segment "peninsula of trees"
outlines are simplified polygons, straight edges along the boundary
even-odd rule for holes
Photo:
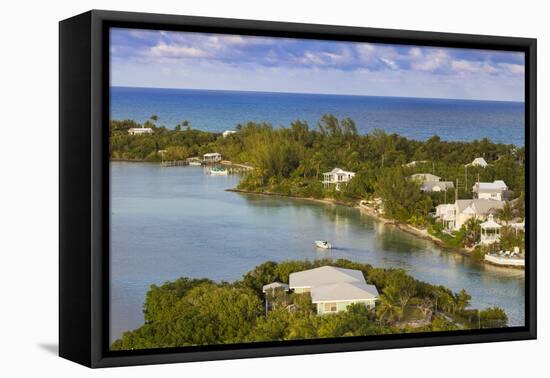
[[[135,330],[126,332],[111,345],[113,350],[142,349],[251,342],[276,341],[404,333],[444,331],[503,327],[507,326],[507,317],[503,310],[497,307],[480,310],[468,309],[471,296],[463,290],[457,294],[442,286],[431,285],[413,278],[400,269],[382,269],[341,259],[332,260],[269,262],[263,263],[244,275],[240,281],[216,283],[207,279],[195,279],[183,278],[158,286],[152,285],[147,293],[143,309],[145,324]],[[352,304],[344,311],[333,314],[317,315],[309,293],[300,294],[279,292],[264,294],[261,286],[274,281],[287,282],[291,273],[326,265],[360,270],[369,284],[375,285],[381,294],[374,310],[362,304]],[[267,314],[265,303],[266,298],[270,304]]]

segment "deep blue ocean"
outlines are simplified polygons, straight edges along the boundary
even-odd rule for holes
[[[437,134],[444,140],[469,141],[486,137],[492,141],[524,146],[524,102],[506,102],[413,98],[281,93],[170,89],[111,87],[111,120],[132,119],[142,123],[155,113],[159,117],[158,124],[173,127],[184,120],[188,120],[193,128],[210,131],[222,131],[235,128],[237,124],[249,121],[267,122],[275,126],[288,126],[294,120],[306,120],[311,127],[315,127],[323,114],[331,113],[339,118],[348,117],[354,120],[360,133],[365,134],[378,127],[389,133],[397,133],[412,139],[425,140]]]

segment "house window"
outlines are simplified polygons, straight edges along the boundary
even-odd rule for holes
[[[325,303],[324,306],[324,312],[336,312],[337,308],[336,303]]]

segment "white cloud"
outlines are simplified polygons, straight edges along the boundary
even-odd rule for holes
[[[395,61],[392,60],[388,58],[382,57],[378,58],[388,67],[393,70],[399,69],[398,68],[398,66]]]
[[[198,58],[207,57],[209,54],[205,51],[196,47],[183,46],[173,45],[169,45],[161,43],[149,49],[149,56],[157,58]]]
[[[502,63],[498,65],[509,71],[510,73],[518,75],[522,75],[525,73],[525,69],[524,65],[520,64],[512,64]]]
[[[411,66],[414,70],[423,71],[434,71],[447,65],[450,59],[448,54],[442,50],[436,50],[425,55],[420,51],[415,51],[413,54],[413,60]]]

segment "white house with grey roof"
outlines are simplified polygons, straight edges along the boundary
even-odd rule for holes
[[[355,172],[346,171],[340,168],[335,167],[332,171],[323,173],[323,178],[322,182],[325,188],[330,188],[328,187],[334,186],[336,190],[340,190],[341,186],[346,184],[355,176]]]
[[[503,180],[496,180],[492,182],[478,182],[471,188],[475,198],[484,199],[488,199],[501,201],[505,198],[508,193],[508,187]]]
[[[454,185],[453,182],[449,181],[429,181],[422,184],[420,189],[424,192],[439,192],[446,191],[450,189],[454,189]]]
[[[379,295],[375,286],[367,284],[362,272],[358,270],[349,269],[330,266],[324,266],[300,272],[291,273],[289,277],[289,288],[296,293],[311,293],[312,303],[316,305],[318,315],[333,313],[346,310],[349,305],[355,303],[361,303],[370,308],[374,308]]]
[[[495,215],[499,209],[503,208],[505,202],[488,199],[459,199],[453,204],[441,204],[436,207],[436,217],[440,219],[446,229],[451,231],[458,230],[470,219],[473,218],[483,221],[487,220],[490,215]]]
[[[411,179],[417,181],[421,183],[432,182],[439,182],[441,178],[441,177],[428,173],[417,173],[410,176]]]
[[[483,221],[487,219],[489,215],[494,215],[498,210],[503,208],[505,202],[489,199],[464,199],[455,201],[455,212],[454,229],[456,230],[460,229],[462,225],[472,218],[475,218]]]

